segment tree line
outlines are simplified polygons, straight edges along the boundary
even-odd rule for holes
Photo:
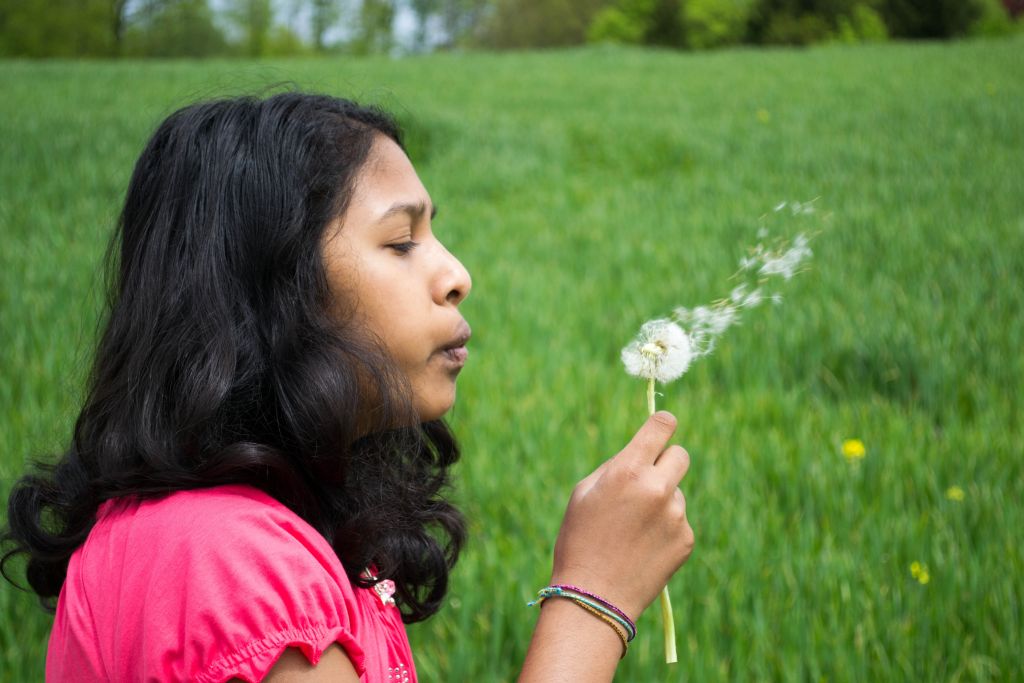
[[[278,56],[341,52],[351,54],[423,52],[448,49],[499,49],[566,46],[592,42],[639,44],[686,49],[703,49],[739,44],[778,44],[801,45],[830,41],[863,42],[890,39],[944,39],[972,35],[998,35],[1023,30],[1024,0],[0,0],[0,56],[31,57],[143,57]]]

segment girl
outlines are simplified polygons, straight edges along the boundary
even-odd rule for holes
[[[407,158],[396,122],[379,110],[328,96],[287,93],[265,99],[237,98],[190,105],[163,121],[136,163],[111,251],[111,297],[88,388],[69,449],[57,463],[22,478],[10,493],[6,539],[14,544],[3,560],[24,552],[29,585],[57,611],[46,657],[48,680],[415,681],[404,624],[427,619],[439,608],[465,536],[463,517],[443,496],[459,447],[441,417],[452,407],[471,332],[458,309],[471,290],[470,275],[432,232],[433,203]],[[678,485],[688,468],[688,454],[668,442],[676,426],[673,416],[659,412],[644,424],[629,444],[575,487],[555,547],[552,584],[573,585],[544,603],[522,670],[521,681],[610,681],[630,634],[628,627],[691,553],[693,538]]]

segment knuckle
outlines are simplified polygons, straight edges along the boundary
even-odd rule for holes
[[[691,526],[687,522],[684,534],[684,545],[687,550],[688,554],[691,552],[695,545],[696,541],[694,532]]]
[[[619,477],[628,483],[631,482],[639,482],[642,478],[642,474],[640,468],[633,464],[626,464],[619,468],[618,473]]]

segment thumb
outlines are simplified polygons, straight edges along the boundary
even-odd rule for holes
[[[621,453],[621,457],[631,460],[639,464],[653,465],[667,445],[669,441],[675,432],[678,422],[674,415],[666,411],[659,411],[652,414]]]

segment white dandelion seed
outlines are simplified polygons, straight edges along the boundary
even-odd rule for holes
[[[758,271],[758,275],[767,276],[780,275],[786,280],[791,279],[802,263],[814,254],[808,246],[809,240],[803,233],[795,238],[792,247],[780,253],[775,253],[767,255]]]

